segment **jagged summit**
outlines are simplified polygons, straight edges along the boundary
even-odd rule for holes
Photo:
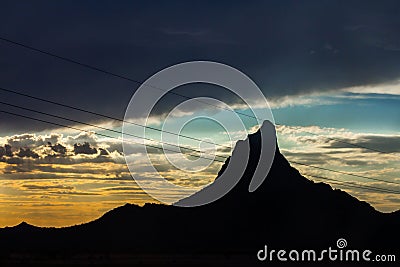
[[[333,190],[328,184],[322,183],[316,183],[301,175],[298,170],[292,167],[287,159],[281,153],[277,142],[276,144],[273,161],[270,169],[263,182],[258,189],[253,192],[249,193],[249,186],[256,170],[260,159],[261,135],[261,127],[258,131],[248,136],[250,147],[250,154],[248,164],[242,177],[233,189],[225,196],[218,201],[227,206],[234,206],[238,203],[249,205],[248,209],[255,207],[259,208],[260,204],[266,201],[272,201],[280,199],[280,205],[286,204],[289,207],[297,203],[301,203],[303,198],[311,201],[311,198],[315,198],[315,202],[322,205],[331,201],[327,198],[334,200],[337,196],[338,200],[337,205],[339,206],[340,201],[345,198],[350,203],[345,207],[340,207],[341,210],[353,207],[355,204],[367,213],[376,213],[375,209],[366,202],[359,201],[355,198],[340,190]],[[223,174],[232,158],[229,157],[219,172],[216,181]],[[189,199],[202,194],[202,190],[187,198]],[[264,122],[262,127],[269,127],[273,124],[269,122]],[[303,207],[303,209],[311,208],[316,203],[312,203],[312,205]],[[332,201],[331,206],[335,206],[334,201]],[[277,204],[268,204],[272,206]],[[212,183],[209,187],[213,187]],[[235,156],[240,157],[240,154]],[[296,199],[292,198],[299,197]]]

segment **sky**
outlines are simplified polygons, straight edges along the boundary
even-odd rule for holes
[[[359,185],[400,191],[398,164],[400,156],[400,23],[399,13],[400,5],[397,1],[262,1],[203,1],[195,3],[184,1],[118,1],[86,1],[82,3],[67,1],[4,1],[0,13],[0,37],[66,57],[131,79],[123,79],[46,55],[0,40],[0,87],[102,114],[122,120],[130,100],[141,83],[159,71],[179,63],[197,60],[220,62],[240,70],[255,82],[268,100],[276,123],[280,150],[291,161],[374,178],[369,180],[291,163],[312,180],[330,182],[314,176],[325,177]],[[65,226],[94,220],[108,210],[128,202],[139,204],[156,201],[138,187],[131,175],[151,180],[153,175],[145,169],[142,154],[125,155],[121,143],[121,122],[9,93],[0,90],[0,110],[50,121],[79,129],[65,128],[0,112],[0,226],[14,225],[24,221],[43,226]],[[167,119],[172,130],[189,120],[181,130],[182,134],[225,146],[210,147],[199,141],[180,138],[181,145],[227,158],[236,142],[257,129],[257,121],[241,115],[245,128],[232,122],[233,113],[200,103],[185,108],[186,99],[178,96],[216,98],[239,112],[252,114],[240,98],[221,87],[204,84],[179,86],[157,104],[148,122],[151,127],[160,128]],[[172,165],[160,150],[150,149],[150,156],[160,174],[174,183],[191,187],[195,190],[214,180],[223,162],[217,161],[196,171],[174,152],[170,156],[182,169]],[[347,187],[332,183],[332,187],[342,189],[384,212],[399,210],[399,194]],[[147,144],[159,145],[160,132],[149,130]],[[203,117],[223,120],[232,126],[227,134],[221,125]],[[254,110],[263,109],[249,91],[248,97]],[[34,111],[65,117],[75,122],[47,116]],[[127,168],[125,157],[135,166],[133,174]],[[184,151],[185,157],[193,157],[199,154]],[[24,110],[6,104],[21,106],[32,110]],[[163,192],[175,196],[182,192]],[[104,127],[99,129],[88,124]],[[368,148],[355,147],[349,143]]]

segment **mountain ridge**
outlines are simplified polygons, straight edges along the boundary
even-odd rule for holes
[[[260,132],[249,135],[250,149],[249,161],[243,176],[232,190],[223,197],[207,205],[189,208],[156,204],[146,204],[142,206],[128,204],[112,209],[97,219],[87,223],[63,228],[43,228],[19,227],[0,228],[0,250],[8,257],[19,251],[28,251],[33,254],[62,252],[71,255],[86,253],[114,254],[125,253],[132,255],[172,253],[186,253],[198,255],[206,253],[213,255],[246,255],[245,263],[249,261],[254,264],[254,254],[266,244],[279,248],[324,248],[334,245],[339,238],[346,238],[351,247],[375,249],[377,251],[389,252],[396,248],[400,239],[400,230],[397,226],[400,222],[400,211],[386,214],[378,211],[365,201],[361,201],[339,189],[333,189],[329,184],[313,182],[301,175],[284,157],[277,146],[271,169],[262,185],[255,192],[249,193],[248,188],[259,159],[260,149]],[[220,171],[216,179],[223,173],[230,159],[228,159]]]

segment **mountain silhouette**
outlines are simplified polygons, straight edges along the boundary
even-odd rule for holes
[[[0,230],[0,266],[24,264],[24,266],[54,264],[62,265],[95,263],[104,266],[111,266],[128,264],[139,266],[205,266],[261,266],[267,263],[257,261],[257,252],[265,246],[275,249],[323,249],[336,246],[336,241],[341,238],[347,239],[348,248],[357,249],[368,249],[376,253],[397,255],[400,236],[400,212],[381,213],[365,202],[361,201],[341,190],[332,188],[328,184],[314,182],[302,176],[284,157],[277,146],[271,169],[262,185],[250,194],[248,188],[259,160],[261,135],[259,131],[248,136],[250,144],[249,162],[243,176],[233,189],[223,197],[212,203],[203,206],[188,208],[155,204],[146,204],[142,207],[130,203],[111,210],[98,219],[91,222],[75,226],[62,228],[41,228],[22,223],[15,227],[8,227]],[[280,265],[298,266],[299,263],[272,262],[273,266]],[[216,179],[224,172],[230,159],[226,160]],[[346,263],[334,262],[332,266],[347,266]],[[198,196],[201,191],[188,198]],[[355,266],[354,262],[348,266]]]

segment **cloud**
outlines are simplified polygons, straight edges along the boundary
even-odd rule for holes
[[[25,149],[21,148],[20,149],[18,153],[16,153],[17,156],[22,158],[26,157],[35,158],[39,158],[39,155],[33,151],[28,148]]]
[[[293,151],[282,149],[282,153],[289,158],[294,159],[301,160],[302,163],[314,165],[317,164],[326,164],[332,157],[323,153],[319,152],[307,152]]]
[[[82,132],[77,135],[73,136],[68,136],[65,141],[65,143],[70,145],[74,145],[78,143],[89,143],[95,146],[96,144],[97,146],[97,141],[98,139],[95,133],[96,132]]]
[[[66,195],[85,196],[93,196],[102,195],[99,193],[90,192],[78,191],[56,191],[52,192],[53,194]]]
[[[11,157],[13,158],[8,158],[4,159],[0,158],[0,161],[7,162],[5,163],[12,164],[21,164],[23,161],[23,159],[16,157]]]
[[[52,146],[50,142],[51,149],[55,152],[61,155],[65,155],[67,152],[67,151],[66,147],[60,144],[53,145]]]
[[[379,87],[399,80],[400,40],[399,28],[400,18],[396,12],[399,2],[367,2],[360,6],[359,1],[347,1],[345,6],[338,2],[312,1],[303,4],[295,1],[241,2],[230,3],[226,1],[197,3],[194,9],[192,3],[184,3],[163,5],[156,8],[145,2],[125,2],[117,7],[106,2],[98,3],[94,11],[90,2],[81,4],[79,10],[70,2],[60,3],[57,7],[44,2],[33,6],[27,3],[21,5],[10,2],[3,7],[4,13],[0,19],[1,25],[8,25],[19,19],[30,25],[29,35],[25,26],[18,25],[3,32],[10,38],[43,49],[51,48],[53,53],[69,56],[142,82],[156,72],[176,63],[199,59],[223,62],[239,69],[253,78],[268,98],[278,99],[287,96],[307,95],[317,92],[339,91],[344,88]],[[0,67],[1,78],[5,87],[16,88],[33,95],[44,97],[43,88],[55,88],[54,94],[46,95],[53,100],[122,119],[127,105],[137,84],[60,61],[7,44],[2,47],[1,56],[4,64]],[[5,132],[7,128],[19,132],[46,130],[53,126],[0,114],[0,128]],[[30,108],[56,114],[71,114],[74,119],[99,123],[100,118],[81,112],[73,112],[68,108],[46,105],[38,101],[31,101]],[[200,94],[206,96],[215,94],[212,88],[187,87],[178,92],[191,96]],[[2,97],[11,103],[26,105],[26,99],[2,92]],[[176,95],[167,100],[159,115],[181,100]],[[222,93],[218,96],[229,103],[238,103],[237,99]],[[136,16],[132,16],[132,10],[140,10]],[[71,22],[70,14],[76,14]],[[61,27],[63,31],[62,36],[58,34]],[[43,26],[48,30],[43,34]],[[59,14],[58,8],[65,11]],[[46,73],[45,77],[37,73]],[[57,13],[57,18],[50,16]],[[106,21],[103,14],[108,14]],[[73,143],[84,143],[78,140]],[[127,36],[126,32],[134,33]]]
[[[358,150],[364,153],[372,153],[374,154],[378,151],[389,153],[396,153],[400,152],[400,135],[390,134],[379,134],[359,133],[355,133],[345,129],[327,128],[316,126],[294,126],[278,125],[276,128],[278,133],[288,140],[301,144],[313,145],[314,148],[325,149],[324,152],[335,153],[347,152],[339,149],[345,149]],[[333,152],[336,148],[337,152]]]
[[[390,181],[395,181],[399,175],[397,164],[400,154],[399,143],[400,135],[383,134],[355,133],[345,129],[326,128],[314,126],[304,127],[279,125],[277,129],[281,151],[295,167],[305,174],[318,175],[338,179],[344,179],[347,181],[363,181],[370,184],[371,180],[346,175],[311,167],[296,164],[295,162],[333,170],[337,170],[363,176],[375,178]],[[356,146],[357,145],[388,152],[382,153]],[[387,188],[392,185],[388,183],[383,183]]]
[[[386,152],[388,153],[392,153],[396,152],[400,153],[400,136],[376,135],[360,135],[355,138],[344,138],[336,140],[333,140],[325,147],[330,148],[354,148],[354,145],[360,146],[368,148]]]
[[[145,192],[143,190],[136,186],[137,187],[129,186],[119,186],[115,187],[109,187],[102,189],[105,191],[125,191],[137,194],[145,194]]]
[[[114,140],[108,140],[102,143],[108,148],[106,149],[110,152],[118,151],[116,152],[120,153],[123,153],[122,142],[117,142]]]
[[[89,154],[87,155],[97,154],[97,149],[93,147],[92,148],[88,142],[86,142],[82,144],[74,144],[74,152],[76,155],[79,154]]]
[[[95,133],[90,133],[64,136],[60,134],[52,133],[50,135],[28,134],[8,136],[0,139],[0,141],[7,142],[6,144],[0,147],[0,162],[4,162],[8,164],[17,165],[25,164],[33,166],[43,164],[58,164],[71,165],[87,163],[102,163],[113,162],[117,164],[124,164],[124,160],[122,150],[122,144],[116,140],[108,138],[99,139]],[[9,140],[14,146],[13,148],[8,144]],[[76,140],[83,141],[83,143],[75,143]],[[88,142],[87,140],[93,141],[94,144]],[[52,144],[49,140],[57,142]]]
[[[2,156],[12,157],[12,155],[11,146],[6,144],[6,145],[3,146],[5,147],[0,146],[0,158],[4,157]]]
[[[99,156],[108,156],[110,154],[106,149],[100,148],[99,149],[100,153]]]
[[[43,185],[32,184],[28,185],[23,185],[22,187],[27,189],[30,190],[41,190],[56,189],[73,190],[74,188],[73,186],[57,185]]]
[[[16,149],[23,148],[34,148],[50,143],[57,143],[62,137],[62,135],[53,133],[49,135],[38,135],[31,133],[27,133],[19,135],[14,135],[10,137],[5,138],[8,144],[14,148]]]
[[[391,82],[381,84],[371,85],[357,86],[353,87],[343,88],[342,91],[345,92],[363,94],[383,94],[400,95],[400,80],[396,80]]]

